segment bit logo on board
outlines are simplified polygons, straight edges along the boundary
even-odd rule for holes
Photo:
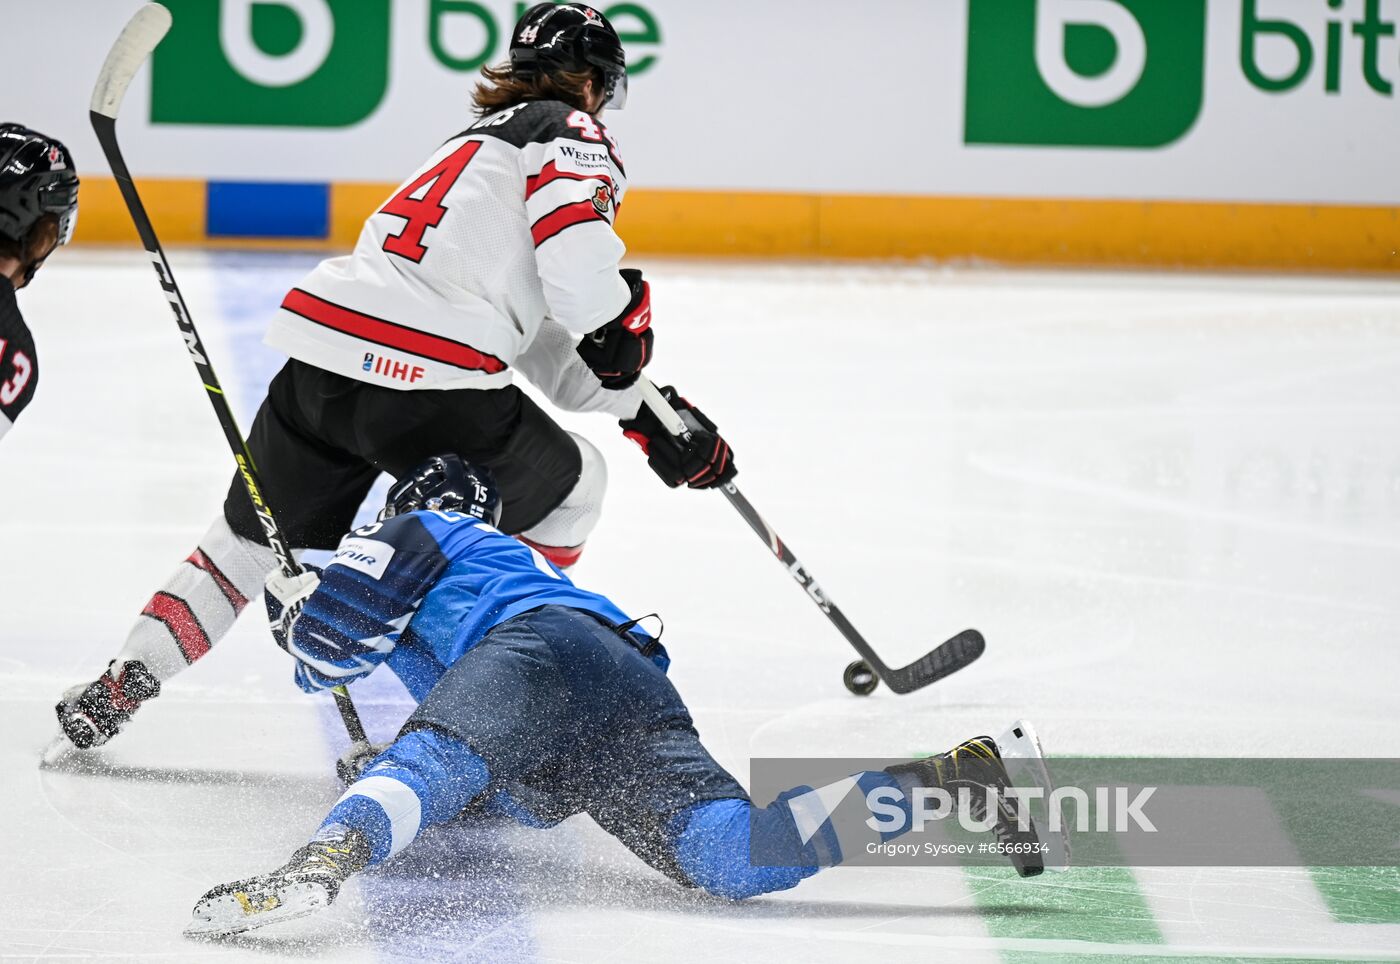
[[[1178,142],[1193,126],[1203,110],[1207,55],[1207,0],[969,0],[964,135],[966,144],[1132,148],[1161,148]],[[1238,76],[1221,78],[1222,50],[1212,60],[1213,88],[1243,87],[1273,97],[1304,91],[1325,96],[1342,111],[1358,97],[1395,97],[1397,76],[1391,44],[1398,27],[1380,0],[1237,0],[1239,37],[1228,36],[1230,58],[1238,60]]]
[[[1204,102],[1206,0],[969,0],[964,140],[969,144],[985,144],[1159,148],[1180,139],[1198,119]]]
[[[154,53],[150,118],[156,124],[237,125],[342,128],[357,124],[374,115],[385,99],[397,60],[434,63],[452,74],[444,83],[456,85],[503,58],[516,22],[531,4],[498,0],[429,0],[413,3],[413,17],[427,16],[403,41],[397,31],[406,16],[392,0],[162,0],[174,16],[172,30]],[[643,4],[627,2],[600,8],[613,24],[628,54],[630,76],[641,76],[657,62],[662,38],[657,16]],[[532,44],[536,38],[528,27],[519,40]]]

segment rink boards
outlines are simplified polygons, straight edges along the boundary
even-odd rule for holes
[[[1028,263],[1393,272],[1400,268],[1400,124],[1399,0],[957,0],[879,0],[835,14],[793,17],[783,4],[648,0],[600,7],[617,25],[632,66],[629,104],[604,118],[626,161],[631,188],[619,227],[636,254],[925,259]],[[129,165],[158,211],[157,226],[167,241],[228,243],[246,237],[343,248],[394,184],[475,119],[469,98],[482,66],[503,59],[520,0],[167,0],[175,25],[127,94],[120,125]],[[16,7],[8,27],[17,39],[0,69],[0,80],[25,92],[12,117],[65,140],[84,179],[79,237],[93,242],[131,237],[86,117],[94,70],[139,0],[50,0]],[[53,72],[47,33],[61,19],[70,62],[94,67]]]
[[[1351,205],[862,195],[635,189],[619,212],[618,229],[632,253],[700,256],[936,259],[1017,264],[1103,265],[1400,272],[1400,208]],[[349,249],[354,244],[363,220],[393,194],[394,184],[140,179],[139,188],[164,243],[268,244]],[[134,230],[112,179],[96,176],[84,178],[77,241],[109,243],[135,241]]]

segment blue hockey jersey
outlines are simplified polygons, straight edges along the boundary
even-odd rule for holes
[[[287,644],[290,652],[334,685],[360,679],[386,660],[414,697],[420,701],[449,667],[496,625],[529,611],[551,603],[591,612],[618,626],[630,618],[604,596],[579,589],[540,553],[471,516],[454,512],[418,511],[361,527],[344,538],[294,625]],[[631,630],[644,646],[651,639],[641,629]]]

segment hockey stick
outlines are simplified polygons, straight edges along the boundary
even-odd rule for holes
[[[217,378],[119,148],[115,128],[119,108],[132,79],[170,29],[172,19],[168,9],[158,3],[147,3],[133,15],[110,51],[98,77],[90,105],[91,123],[143,244],[151,258],[161,286],[171,306],[178,327],[232,451],[246,489],[269,544],[283,573],[290,576],[303,571],[293,556],[262,493],[260,480],[252,457]],[[369,746],[365,730],[345,685],[332,689],[345,729],[355,746]]]
[[[855,695],[868,695],[875,687],[875,680],[867,675],[871,671],[897,694],[913,692],[964,668],[980,657],[985,649],[985,639],[976,629],[965,629],[906,667],[892,668],[884,663],[773,529],[768,525],[734,483],[730,482],[721,488],[730,503],[867,664],[863,668],[858,661],[846,669],[845,683]],[[693,426],[688,426],[681,413],[676,411],[647,377],[643,375],[638,381],[645,403],[672,435],[688,439]]]

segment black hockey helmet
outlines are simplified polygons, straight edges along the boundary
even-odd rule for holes
[[[61,142],[18,124],[0,123],[0,235],[16,242],[22,241],[36,222],[47,213],[57,215],[59,221],[58,244],[66,244],[71,238],[76,221],[79,181],[69,151]]]
[[[515,26],[509,53],[512,72],[523,78],[556,71],[582,71],[591,67],[599,69],[603,74],[604,106],[611,109],[621,109],[625,106],[628,88],[625,53],[617,33],[604,16],[594,8],[583,4],[543,2],[528,9]]]
[[[470,515],[494,525],[499,523],[502,507],[495,481],[487,468],[468,463],[456,455],[449,454],[430,458],[414,468],[390,488],[385,505],[379,516],[380,521],[417,510],[454,511]]]

